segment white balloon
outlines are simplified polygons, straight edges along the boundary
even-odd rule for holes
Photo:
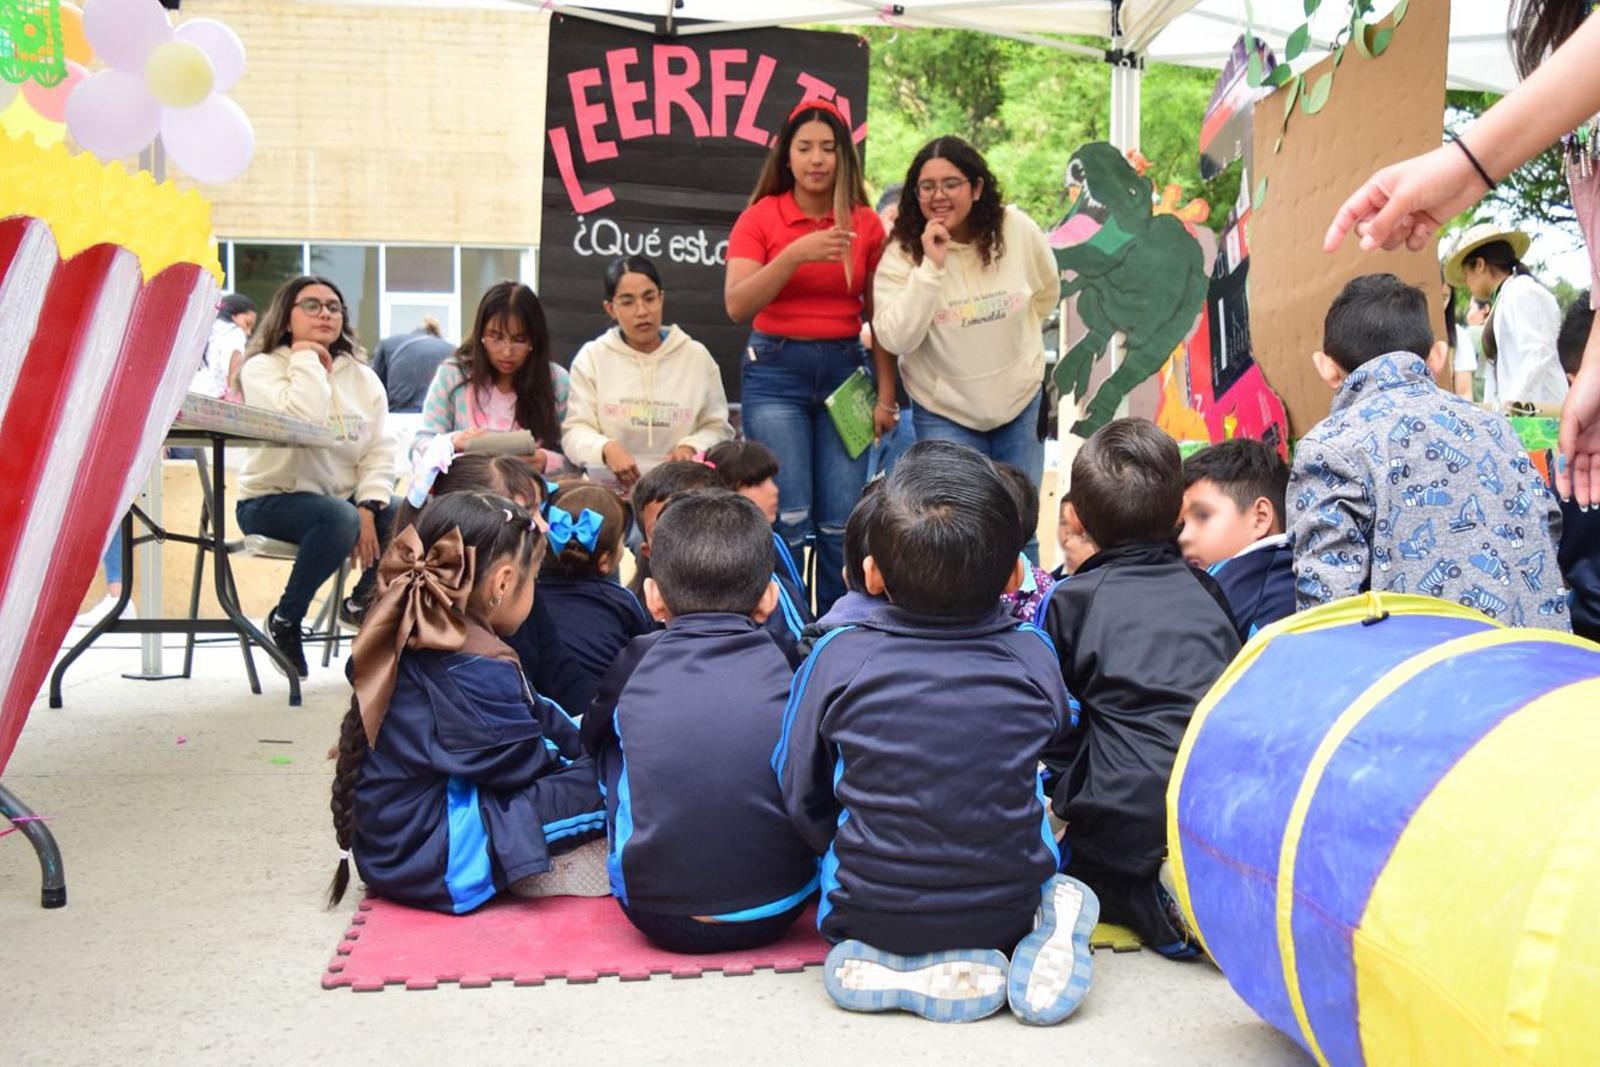
[[[253,127],[242,108],[226,96],[214,94],[201,104],[191,108],[166,108],[160,122],[162,141],[171,160],[187,175],[199,182],[213,184],[229,181],[243,172],[252,160],[255,145]]]
[[[245,68],[245,51],[241,40],[231,28],[219,20],[208,18],[201,18],[181,23],[174,32],[177,38],[194,44],[203,50],[211,60],[215,71],[214,92],[226,92],[237,83]]]
[[[142,74],[147,57],[155,46],[172,39],[173,33],[159,0],[84,0],[83,23],[85,36],[99,58],[113,68],[126,72]]]
[[[76,87],[68,99],[65,116],[68,131],[77,143],[104,161],[126,158],[146,148],[160,130],[162,106],[146,89],[143,76],[115,70],[104,70],[89,76]]]

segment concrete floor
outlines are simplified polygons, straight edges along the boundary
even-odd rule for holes
[[[191,681],[143,682],[119,677],[139,664],[129,636],[123,649],[91,652],[70,671],[63,711],[37,704],[3,781],[49,820],[64,852],[70,902],[62,911],[41,910],[35,856],[20,832],[0,839],[0,977],[5,985],[0,1064],[302,1063],[325,1059],[356,1063],[652,1063],[828,1060],[849,1063],[1301,1064],[1299,1050],[1252,1014],[1210,965],[1173,964],[1148,953],[1098,955],[1095,987],[1077,1016],[1053,1030],[1026,1029],[1005,1013],[971,1026],[941,1026],[906,1016],[852,1016],[831,1005],[816,969],[801,974],[569,985],[359,993],[321,990],[319,980],[354,906],[325,911],[321,900],[336,857],[327,808],[331,766],[324,758],[349,694],[340,671],[314,666],[303,709],[287,708],[283,680],[263,666],[265,695],[249,694],[236,649],[205,649]]]

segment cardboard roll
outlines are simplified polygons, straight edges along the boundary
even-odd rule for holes
[[[1591,1009],[1600,997],[1600,930],[1593,921],[1600,897],[1600,646],[1549,631],[1505,628],[1466,608],[1427,598],[1367,594],[1292,617],[1257,634],[1198,708],[1178,757],[1168,795],[1169,847],[1182,910],[1236,991],[1258,1013],[1325,1063],[1600,1063],[1600,1034]]]

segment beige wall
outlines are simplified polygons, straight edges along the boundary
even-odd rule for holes
[[[215,17],[230,25],[245,43],[248,70],[231,94],[253,121],[257,142],[254,164],[239,180],[202,189],[214,205],[215,231],[229,237],[521,245],[538,244],[548,16],[535,10],[508,12],[313,4],[275,0],[187,0],[182,18]]]

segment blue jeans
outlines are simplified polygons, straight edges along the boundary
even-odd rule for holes
[[[922,407],[917,407],[913,413],[917,441],[933,439],[951,440],[971,446],[995,461],[1007,463],[1020,469],[1037,487],[1042,479],[1044,447],[1038,436],[1038,416],[1043,394],[1041,390],[1017,416],[1007,423],[988,431],[973,430]],[[1029,560],[1037,564],[1038,545],[1036,531],[1026,531],[1028,542],[1024,550]]]
[[[843,535],[845,523],[865,484],[869,451],[851,460],[825,406],[825,399],[852,373],[865,365],[866,352],[856,340],[808,341],[787,339],[757,332],[751,335],[750,354],[740,365],[745,435],[770,447],[778,459],[779,516],[776,530],[797,556],[808,536],[816,538],[815,593],[819,618],[843,593]]]
[[[887,476],[904,453],[917,440],[914,425],[914,405],[907,399],[901,401],[901,416],[893,432],[885,436],[869,450],[869,463],[868,480],[881,474]]]
[[[287,585],[275,609],[278,619],[298,624],[304,617],[318,588],[338,571],[341,561],[349,556],[361,531],[357,506],[349,499],[308,492],[290,492],[240,500],[235,511],[241,531],[296,544],[298,549]],[[386,545],[399,499],[391,497],[389,505],[375,518],[380,545]],[[351,595],[359,602],[376,581],[376,565],[365,572]]]

